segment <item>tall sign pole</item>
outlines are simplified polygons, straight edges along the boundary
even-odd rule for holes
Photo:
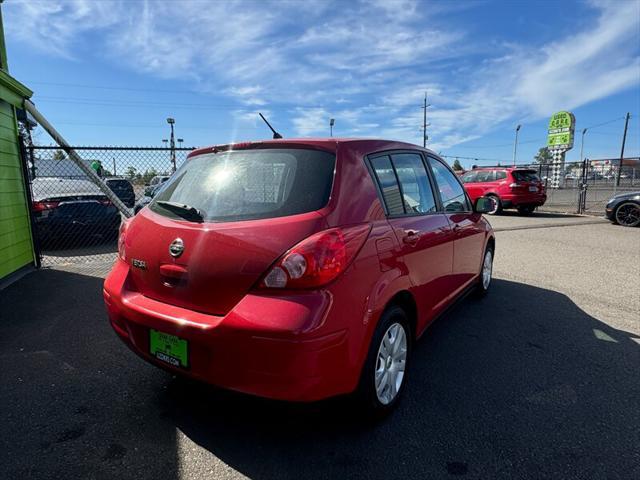
[[[550,187],[556,189],[564,187],[564,172],[565,156],[566,152],[572,148],[574,144],[575,122],[575,116],[570,112],[563,111],[553,114],[549,122],[548,131],[547,147],[552,156],[552,175]]]

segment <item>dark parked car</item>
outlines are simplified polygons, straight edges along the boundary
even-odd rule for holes
[[[153,198],[164,184],[165,183],[158,183],[152,187],[148,187],[145,191],[145,196],[135,205],[134,210],[134,214],[136,214],[143,208],[151,202]]]
[[[628,192],[617,195],[609,200],[606,206],[606,215],[608,219],[622,226],[635,227],[640,226],[640,191]]]
[[[108,198],[91,182],[87,180],[56,178],[37,178],[32,182],[33,208],[39,238],[47,248],[63,248],[72,244],[85,243],[97,237],[104,239],[116,238],[121,220],[120,213]]]
[[[135,204],[135,195],[133,187],[129,181],[123,178],[107,178],[104,180],[106,184],[125,205],[130,208],[133,208]]]
[[[144,192],[145,196],[150,196],[150,192],[157,191],[157,187],[165,182],[171,177],[167,175],[159,175],[154,177],[150,180],[150,181],[146,186],[146,188]]]

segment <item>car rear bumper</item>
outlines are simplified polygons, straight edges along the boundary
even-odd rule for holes
[[[96,217],[87,219],[83,218],[70,219],[66,218],[61,219],[56,217],[36,217],[35,222],[40,237],[48,238],[69,237],[79,237],[85,235],[99,234],[106,235],[113,235],[118,229],[121,222],[121,218],[119,214],[115,214]]]
[[[507,194],[500,197],[505,208],[516,207],[523,205],[542,206],[546,202],[547,196],[546,194],[523,194],[513,195]]]
[[[225,316],[210,315],[159,302],[129,289],[128,276],[129,266],[119,259],[105,282],[103,294],[112,327],[125,343],[136,353],[149,362],[170,371],[225,388],[268,398],[296,401],[313,401],[348,392],[353,389],[354,379],[359,373],[348,369],[348,331],[344,329],[328,333],[322,328],[332,304],[332,297],[327,291],[306,292],[290,296],[277,296],[248,294]],[[172,334],[189,341],[189,365],[186,369],[174,367],[151,356],[149,348],[149,329]]]

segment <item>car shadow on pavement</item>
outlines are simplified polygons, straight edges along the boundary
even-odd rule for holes
[[[640,443],[640,383],[639,378],[640,348],[632,334],[616,330],[584,312],[563,294],[519,283],[495,279],[492,292],[484,300],[465,299],[431,327],[415,348],[411,376],[402,402],[392,415],[375,425],[364,421],[341,399],[305,405],[255,399],[176,378],[166,392],[167,414],[185,435],[236,470],[251,478],[435,478],[463,476],[478,478],[640,478],[640,464],[637,448]]]
[[[175,425],[165,414],[164,401],[171,377],[142,361],[122,344],[109,325],[102,298],[102,279],[54,270],[43,270],[29,275],[0,292],[0,417],[2,421],[0,440],[0,479],[179,479],[178,450]]]
[[[490,294],[483,300],[466,299],[431,327],[416,347],[405,397],[393,414],[379,423],[364,422],[344,399],[308,404],[293,404],[257,399],[174,378],[139,359],[120,342],[108,324],[101,296],[102,279],[53,270],[45,270],[29,275],[0,293],[0,410],[2,421],[0,440],[0,478],[23,479],[97,478],[142,479],[212,478],[210,472],[232,476],[229,467],[251,478],[437,478],[456,476],[475,478],[639,478],[640,411],[639,346],[632,334],[612,328],[581,310],[567,297],[557,292],[497,279]]]

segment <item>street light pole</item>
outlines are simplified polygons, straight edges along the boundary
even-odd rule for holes
[[[175,144],[174,129],[175,119],[170,117],[167,120],[167,123],[171,126],[170,143],[170,155],[172,166],[172,171],[175,172],[176,170],[176,165]]]
[[[330,136],[333,137],[333,127],[335,123],[335,119],[333,118],[331,118],[329,123],[330,127]]]
[[[580,161],[584,160],[583,159],[583,155],[584,139],[586,133],[588,129],[586,128],[585,127],[582,131],[581,140],[580,157]]]
[[[516,128],[515,139],[514,143],[513,162],[513,166],[515,167],[517,159],[517,153],[518,137],[521,126],[519,123]]]

